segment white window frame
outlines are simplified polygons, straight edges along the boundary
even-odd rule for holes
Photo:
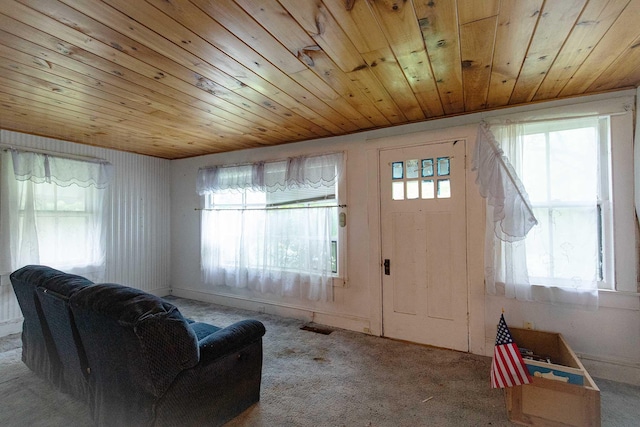
[[[92,210],[89,200],[89,192],[98,191],[93,187],[80,187],[74,184],[66,188],[73,188],[78,191],[77,199],[83,198],[84,210],[68,210],[58,209],[59,193],[62,187],[54,183],[41,183],[33,184],[29,182],[16,181],[17,185],[34,185],[34,187],[45,186],[49,186],[54,194],[54,205],[53,209],[44,209],[34,208],[38,213],[38,218],[43,218],[45,217],[54,218],[55,222],[54,231],[59,233],[60,229],[59,220],[71,217],[80,217],[85,219],[85,223],[91,220],[92,216],[97,213]],[[49,265],[56,265],[63,269],[71,270],[79,265],[99,267],[99,260],[86,258],[82,259],[71,259],[64,256],[65,251],[61,250],[57,236],[54,249],[57,253],[55,259],[42,259],[43,249],[40,242],[40,262]],[[24,207],[20,207],[19,213],[20,227],[23,227],[23,222],[26,215]],[[95,251],[89,250],[90,254]],[[88,228],[90,224],[85,224]],[[40,229],[40,234],[44,231]],[[33,196],[37,199],[37,195]],[[42,240],[40,235],[39,240]]]
[[[609,163],[611,167],[610,181],[611,185],[612,226],[613,230],[611,243],[613,250],[606,248],[611,255],[608,262],[614,265],[614,276],[611,289],[599,289],[600,293],[638,294],[638,223],[635,211],[634,188],[634,110],[635,100],[633,96],[624,95],[618,97],[539,110],[533,110],[507,115],[494,114],[493,116],[502,120],[527,121],[539,121],[563,117],[567,118],[590,115],[610,116],[610,144]]]
[[[330,276],[332,280],[333,287],[346,287],[348,283],[347,266],[347,228],[348,221],[347,206],[346,202],[347,198],[347,189],[346,166],[336,182],[335,206],[337,206],[338,217],[336,219],[338,228],[337,233],[337,272],[332,272]],[[214,193],[207,193],[201,197],[201,208],[206,209],[215,209],[220,208],[224,209],[225,205],[220,205],[216,206],[213,202]],[[343,164],[346,165],[347,161],[347,155],[343,152]],[[247,197],[243,195],[243,202]],[[231,208],[238,208],[237,205]]]
[[[611,199],[612,188],[612,178],[609,172],[611,168],[611,147],[610,116],[598,117],[599,124],[598,147],[599,152],[596,166],[599,174],[597,203],[599,215],[598,222],[601,226],[596,232],[600,237],[601,274],[598,278],[598,289],[615,289],[615,269],[614,265],[615,253],[613,234],[613,203]],[[559,120],[552,120],[530,123],[525,123],[525,135],[543,134],[548,142],[549,135],[555,132],[581,128],[579,123],[571,123],[567,121]],[[552,210],[557,207],[580,207],[580,202],[567,202],[560,200],[546,203],[538,203],[531,201],[532,207]],[[530,276],[532,286],[555,286],[560,284],[552,278],[540,278],[537,282],[534,277]],[[541,284],[542,281],[549,281],[554,283]],[[524,156],[524,162],[528,161]],[[528,183],[524,182],[525,188]]]

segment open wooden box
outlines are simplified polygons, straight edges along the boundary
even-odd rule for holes
[[[514,328],[509,328],[513,338],[518,347],[530,349],[537,355],[549,356],[551,363],[524,360],[530,371],[537,371],[546,375],[572,378],[566,382],[535,375],[531,384],[506,388],[506,402],[509,419],[514,423],[536,426],[601,426],[600,403],[600,391],[580,361],[560,333]]]

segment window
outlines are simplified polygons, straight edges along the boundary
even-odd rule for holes
[[[107,187],[112,175],[112,166],[105,161],[73,159],[26,151],[3,150],[0,154],[0,206],[2,206],[0,226],[0,245],[3,249],[0,258],[0,274],[6,274],[28,264],[44,264],[64,271],[83,275],[95,281],[103,279],[105,267],[106,249],[106,221],[104,216]]]
[[[206,283],[312,299],[329,299],[334,278],[344,277],[344,219],[344,208],[339,204],[342,154],[302,157],[283,161],[237,166],[200,169],[199,174],[199,192],[203,197],[201,250],[203,278]]]
[[[82,188],[74,184],[64,187],[51,183],[33,184],[29,181],[18,181],[19,192],[25,194],[30,190],[26,187],[33,185],[33,214],[37,231],[39,263],[44,265],[55,266],[60,269],[69,270],[75,267],[101,264],[100,244],[95,240],[101,236],[96,236],[93,232],[98,215],[94,201],[98,195],[95,187]],[[32,214],[27,204],[27,198],[23,197],[21,201],[20,212],[20,235],[24,235]]]
[[[451,186],[449,177],[450,173],[450,157],[436,157],[437,171],[437,175],[434,177],[434,159],[414,159],[403,161],[397,161],[392,163],[392,200],[432,199],[437,198],[442,199],[451,197]],[[435,188],[437,184],[437,193]]]
[[[609,118],[592,119],[565,120],[525,124],[522,145],[522,164],[520,177],[526,189],[538,223],[526,237],[526,260],[530,283],[578,288],[597,281],[599,288],[611,289],[613,285],[612,247],[612,208],[610,196],[609,157]]]
[[[483,125],[479,128],[474,165],[481,194],[487,198],[487,222],[485,242],[485,281],[487,293],[494,295],[504,292],[505,296],[526,301],[549,302],[594,310],[598,306],[599,290],[636,291],[636,228],[633,191],[633,116],[627,102],[621,108],[612,104],[586,104],[581,107],[586,114],[581,118],[540,120],[524,122],[500,122],[490,127]],[[602,116],[588,115],[601,108],[612,112]]]
[[[491,126],[484,124],[479,127],[474,164],[481,195],[487,198],[487,221],[485,245],[485,281],[487,294],[502,295],[519,300],[549,302],[589,309],[597,309],[600,289],[637,293],[637,266],[636,237],[638,224],[635,213],[634,192],[633,98],[622,97],[618,99],[559,108],[533,114],[527,113],[511,116],[512,120],[525,117],[524,121],[494,121]],[[531,120],[537,115],[552,117],[556,115],[578,115],[582,118]],[[607,111],[596,117],[593,111]],[[607,305],[614,300],[607,297]],[[530,214],[535,211],[537,220]]]

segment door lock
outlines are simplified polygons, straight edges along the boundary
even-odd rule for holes
[[[385,259],[383,264],[384,266],[384,274],[386,275],[390,275],[390,261],[389,259]]]

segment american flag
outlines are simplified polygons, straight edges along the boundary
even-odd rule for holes
[[[511,387],[517,385],[528,384],[532,381],[530,376],[517,346],[514,342],[509,330],[502,314],[499,322],[491,370],[491,388],[500,388]]]

